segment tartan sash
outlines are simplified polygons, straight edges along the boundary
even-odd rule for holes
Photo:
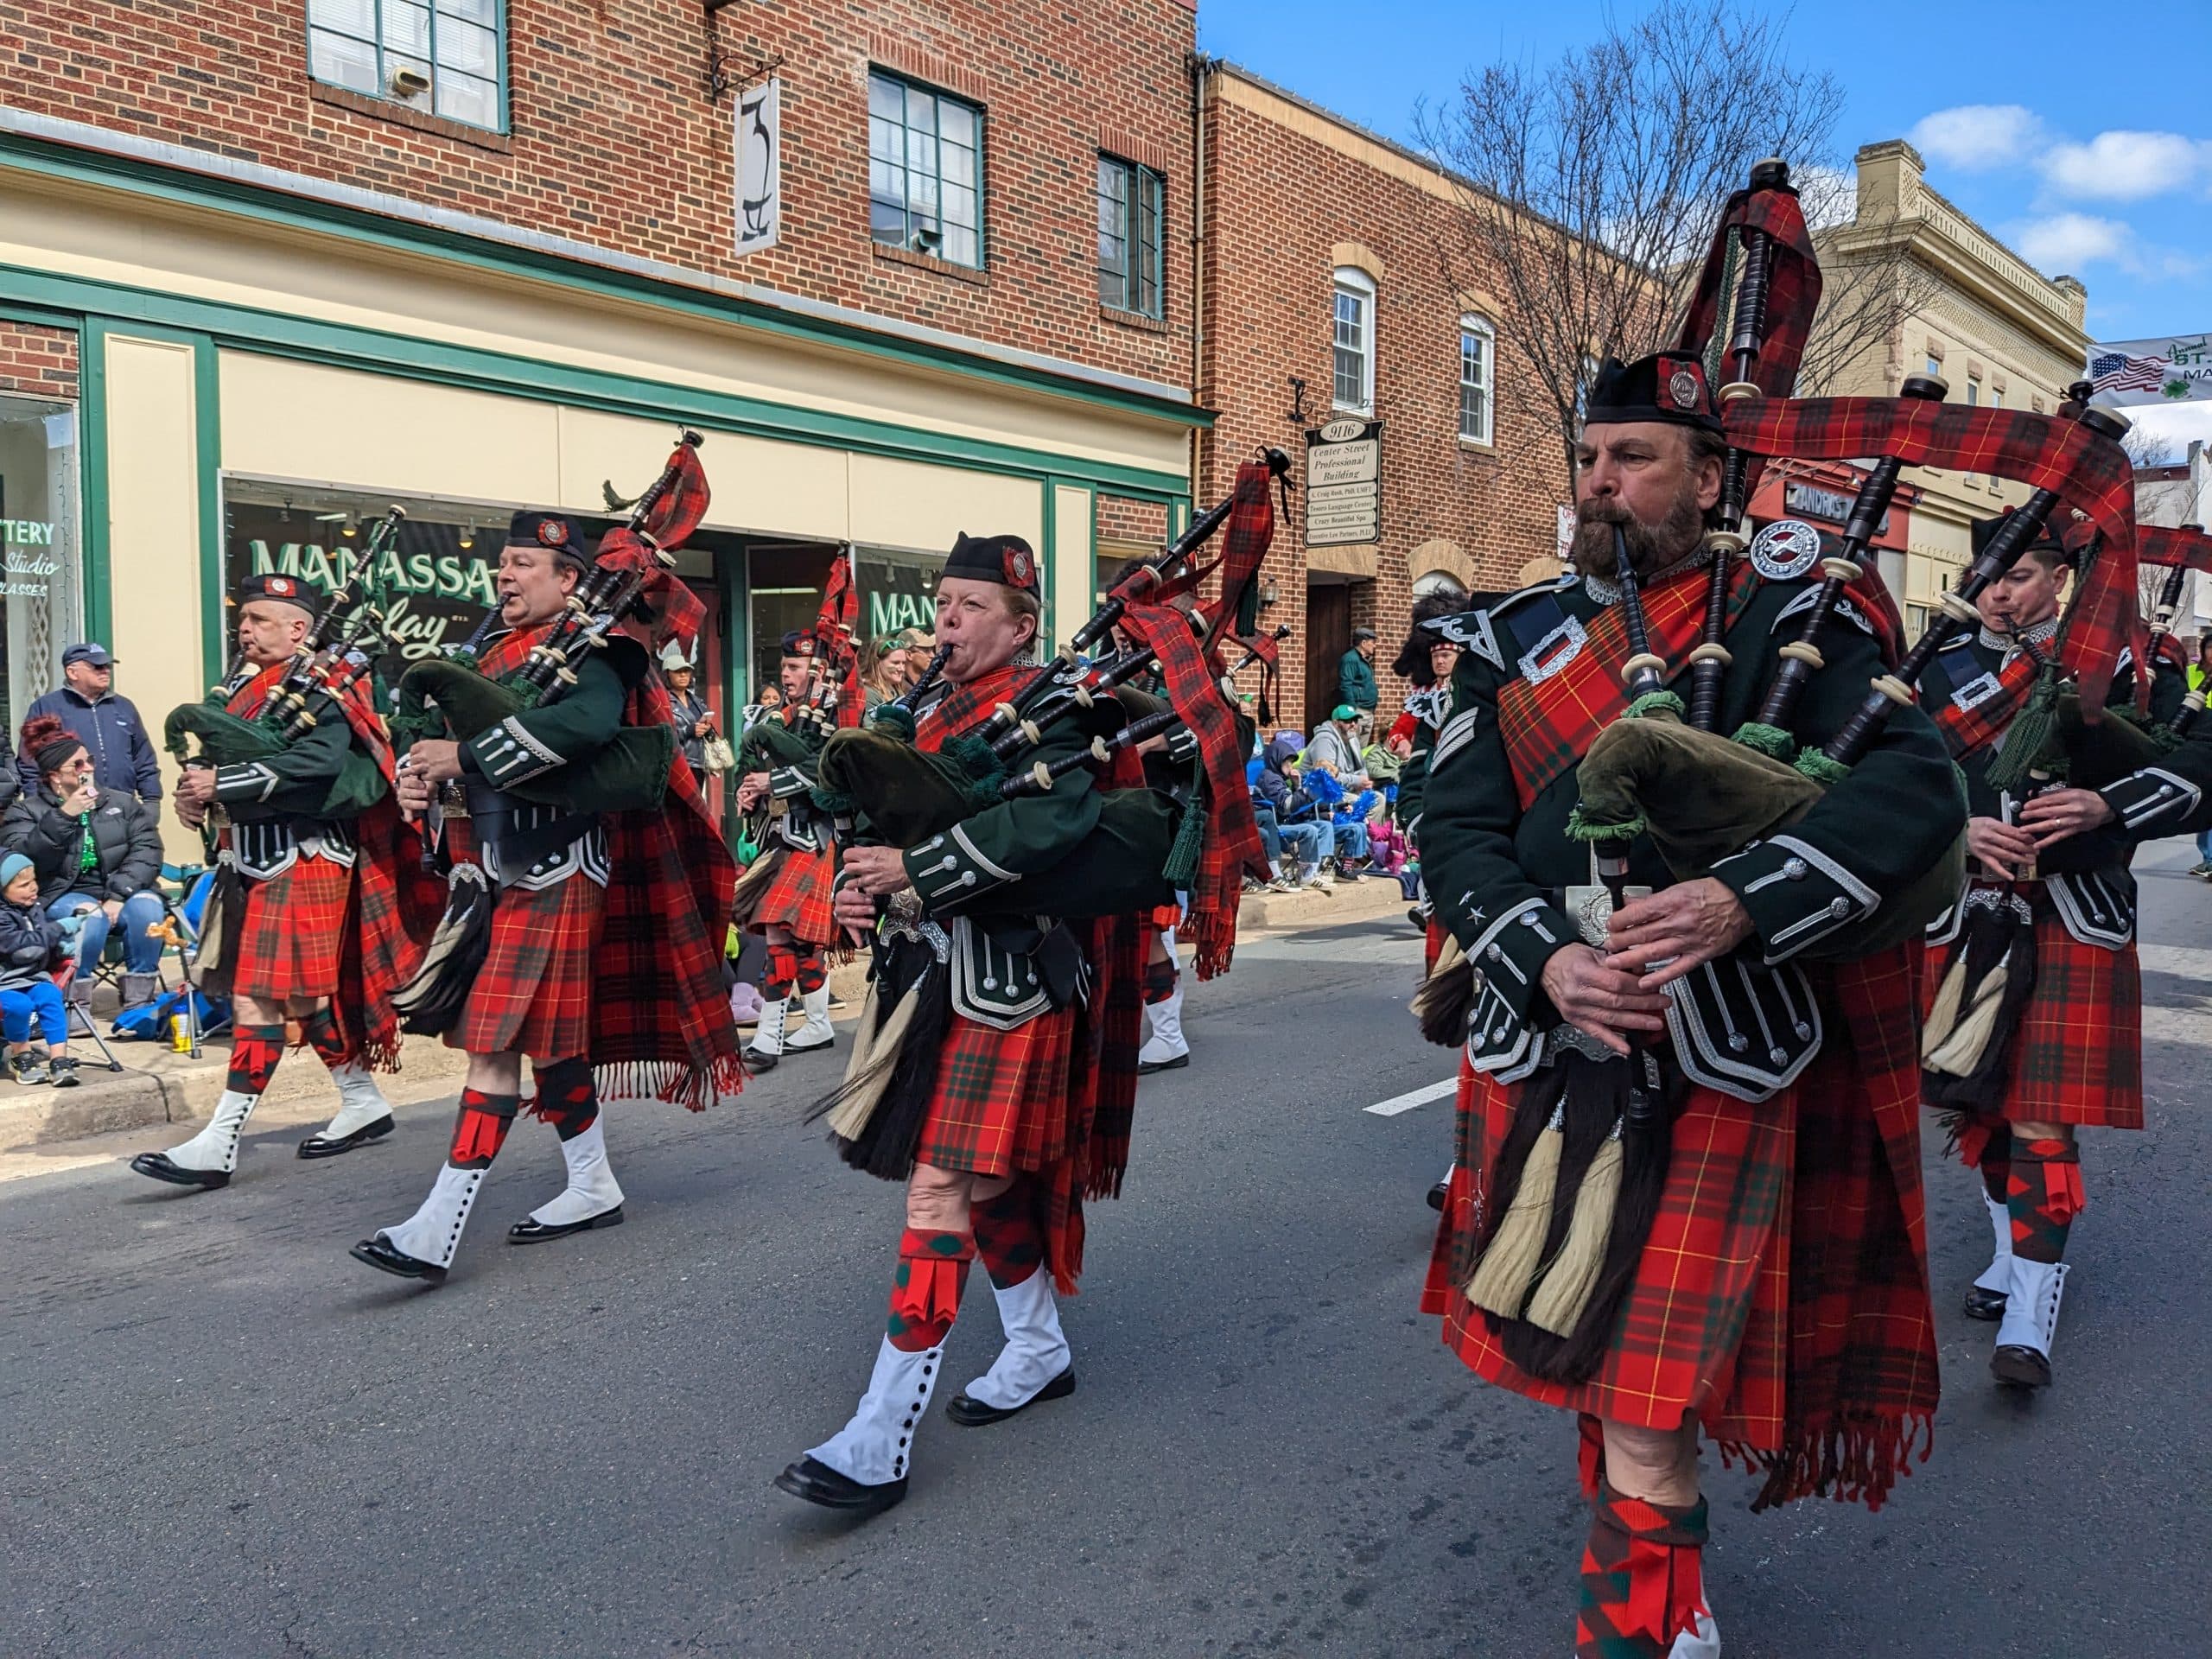
[[[1934,721],[1955,760],[1997,744],[2025,701],[2041,664],[2035,657],[2023,651],[2012,658],[1998,671],[1999,690],[1967,709],[1952,701],[1933,714]]]
[[[1622,608],[1612,605],[1583,628],[1583,645],[1563,667],[1533,679],[1524,674],[1502,688],[1498,703],[1500,730],[1522,810],[1525,811],[1549,785],[1577,766],[1599,733],[1625,712],[1630,703],[1621,673],[1631,653]],[[1702,566],[1643,594],[1650,651],[1669,663],[1669,681],[1700,639],[1707,587]],[[1759,586],[1760,578],[1745,560],[1731,563],[1729,617],[1732,624]]]
[[[936,753],[988,715],[998,702],[1011,701],[1015,691],[1032,676],[1045,671],[1033,666],[1008,664],[966,683],[952,687],[948,694],[917,715],[916,747],[924,753]]]

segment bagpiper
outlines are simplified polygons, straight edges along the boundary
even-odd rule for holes
[[[443,811],[442,837],[461,899],[440,928],[449,952],[423,969],[454,1010],[443,1038],[469,1057],[449,1157],[417,1211],[353,1248],[356,1259],[398,1276],[442,1282],[452,1264],[474,1200],[522,1104],[521,1060],[530,1058],[536,1092],[530,1109],[556,1129],[567,1172],[564,1189],[508,1230],[511,1243],[538,1243],[622,1223],[625,1198],[607,1154],[601,1091],[677,1100],[696,1109],[742,1084],[720,970],[734,868],[687,764],[674,752],[667,695],[644,642],[618,632],[597,649],[561,645],[580,583],[645,556],[631,531],[611,531],[595,552],[577,521],[559,512],[521,512],[512,518],[496,575],[498,632],[486,639],[473,664],[437,664],[448,680],[502,690],[559,648],[566,696],[499,701],[500,718],[446,722],[473,735],[420,736],[408,747],[397,781],[402,808],[428,819]],[[484,940],[480,966],[452,942],[473,917]],[[697,602],[671,581],[645,592],[667,605]],[[421,667],[400,683],[404,709]]]
[[[2000,1385],[2047,1387],[2071,1226],[2087,1204],[2077,1131],[2144,1127],[2137,887],[2128,865],[2142,841],[2205,828],[2212,744],[2193,741],[2139,767],[2086,753],[2069,769],[2063,743],[2047,741],[2048,710],[2030,716],[2038,680],[2056,678],[2072,556],[2048,531],[1977,601],[1982,624],[1939,652],[1920,682],[1923,702],[1950,745],[1968,786],[1971,879],[1962,899],[1931,930],[1923,1098],[1944,1118],[1965,1165],[1979,1169],[1994,1242],[1993,1260],[1964,1293],[1967,1317],[1998,1324],[1989,1368]],[[2133,652],[2124,652],[2102,728],[2081,728],[2080,744],[2110,749],[2136,731],[2121,709],[2133,691]],[[2160,652],[2149,707],[2159,726],[2180,713],[2183,692]],[[2005,522],[1995,518],[1975,524],[1977,549]]]
[[[779,677],[783,703],[746,734],[745,760],[760,761],[759,769],[743,770],[736,799],[740,811],[749,815],[766,805],[768,841],[738,889],[737,914],[741,927],[765,938],[766,963],[761,990],[763,1002],[755,1036],[744,1052],[753,1071],[772,1070],[784,1055],[826,1051],[834,1046],[825,954],[836,942],[840,931],[830,912],[836,863],[828,820],[811,803],[819,752],[834,722],[819,717],[819,639],[813,631],[793,630],[782,637]],[[785,1035],[785,1018],[795,990],[805,1015],[800,1029]]]
[[[1479,972],[1459,1091],[1459,1147],[1423,1302],[1462,1361],[1486,1380],[1579,1414],[1591,1524],[1582,1565],[1575,1652],[1585,1659],[1717,1655],[1720,1644],[1698,1571],[1709,1523],[1698,1471],[1700,1431],[1766,1472],[1762,1503],[1827,1491],[1879,1502],[1933,1418],[1937,1369],[1924,1275],[1912,1066],[1918,1012],[1906,945],[1850,955],[1841,938],[1942,862],[1961,825],[1944,748],[1925,716],[1903,709],[1800,818],[1680,882],[1634,820],[1613,865],[1588,830],[1586,760],[1600,734],[1714,670],[1719,734],[1751,721],[1819,585],[1777,565],[1707,558],[1706,534],[1723,501],[1727,444],[1700,355],[1683,350],[1599,368],[1576,454],[1577,526],[1570,574],[1491,602],[1446,626],[1461,645],[1451,713],[1432,750],[1421,821],[1422,869],[1439,914]],[[1851,716],[1885,658],[1872,620],[1847,603],[1783,738],[1825,743]]]
[[[400,1038],[390,997],[413,971],[418,950],[401,918],[405,879],[399,867],[391,741],[365,678],[354,678],[334,698],[326,685],[304,691],[305,733],[274,748],[224,764],[188,763],[178,784],[175,810],[188,828],[214,830],[225,960],[207,980],[213,989],[227,982],[235,1018],[226,1087],[205,1127],[182,1145],[133,1158],[131,1168],[155,1179],[201,1190],[226,1186],[238,1166],[240,1136],[270,1081],[292,1029],[327,1066],[341,1099],[337,1115],[296,1148],[302,1159],[336,1157],[391,1135],[395,1122],[372,1070],[396,1068]],[[207,701],[232,721],[264,727],[286,706],[279,687],[306,652],[321,613],[316,591],[295,575],[267,572],[248,575],[236,590],[238,666]],[[172,747],[182,752],[185,732],[204,725],[207,705],[186,705],[169,721]]]

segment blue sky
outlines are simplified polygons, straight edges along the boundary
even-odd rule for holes
[[[1788,20],[1790,56],[1834,74],[1847,95],[1839,149],[1902,135],[1922,149],[1933,186],[2050,275],[2069,271],[2088,286],[2091,337],[2113,340],[2212,330],[2212,100],[2202,97],[2206,45],[2212,42],[2212,0],[2148,0],[2087,6],[2045,0],[1802,0]],[[1384,134],[1411,143],[1417,103],[1450,99],[1465,69],[1510,58],[1540,67],[1637,8],[1572,0],[1508,5],[1453,3],[1449,0],[1364,0],[1351,6],[1313,0],[1200,0],[1200,48],[1231,60]],[[2212,436],[2212,404],[2148,411],[2174,435]]]

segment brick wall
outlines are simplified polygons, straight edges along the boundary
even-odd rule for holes
[[[73,402],[79,394],[77,336],[70,331],[0,318],[0,391]]]
[[[1119,0],[1070,9],[1039,8],[1020,0],[883,0],[845,8],[750,0],[720,13],[721,45],[735,69],[782,59],[784,245],[741,260],[732,256],[734,92],[714,105],[703,88],[709,29],[697,0],[507,0],[509,133],[489,134],[309,80],[304,0],[0,0],[0,30],[10,41],[9,103],[16,107],[390,194],[719,275],[1179,385],[1190,384],[1191,80],[1195,17],[1185,0]],[[880,250],[868,238],[867,77],[871,59],[936,79],[984,103],[987,270],[976,274]],[[1094,158],[1102,145],[1155,166],[1167,175],[1166,317],[1159,322],[1109,315],[1097,304]]]
[[[1167,511],[1165,504],[1139,500],[1102,493],[1097,497],[1095,534],[1098,543],[1116,542],[1141,545],[1151,551],[1164,546],[1167,531]]]
[[[1375,551],[1376,579],[1354,583],[1346,627],[1375,626],[1382,715],[1394,717],[1408,687],[1386,671],[1410,627],[1411,554],[1427,542],[1449,540],[1466,555],[1478,588],[1509,588],[1524,563],[1556,547],[1556,510],[1567,490],[1556,434],[1516,419],[1510,401],[1495,413],[1492,447],[1465,446],[1459,439],[1459,319],[1468,307],[1439,258],[1439,218],[1451,205],[1374,161],[1372,141],[1346,138],[1324,118],[1302,112],[1295,124],[1221,95],[1221,71],[1210,92],[1204,119],[1207,182],[1199,398],[1220,412],[1216,429],[1202,443],[1200,509],[1226,494],[1236,465],[1262,442],[1285,448],[1303,472],[1303,430],[1330,418],[1333,277],[1339,245],[1356,243],[1376,257],[1375,414],[1382,419],[1382,541]],[[1281,723],[1303,728],[1307,645],[1333,659],[1345,642],[1308,639],[1301,496],[1290,522],[1280,523],[1267,569],[1280,594],[1262,625],[1294,626],[1282,648]],[[1512,346],[1513,320],[1487,307],[1499,346],[1498,377],[1523,371]],[[1292,375],[1304,379],[1306,423],[1293,421]]]

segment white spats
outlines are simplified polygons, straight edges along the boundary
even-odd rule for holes
[[[484,1178],[485,1171],[463,1169],[449,1164],[442,1166],[431,1192],[416,1213],[397,1227],[379,1230],[377,1236],[405,1255],[440,1268],[450,1268],[470,1210]]]
[[[829,1017],[830,992],[826,983],[812,991],[804,993],[801,1001],[805,1018],[800,1028],[784,1039],[783,1049],[785,1053],[797,1053],[827,1048],[834,1046],[835,1033]]]
[[[1188,1058],[1190,1051],[1181,1027],[1185,979],[1179,974],[1173,991],[1166,1000],[1146,1005],[1145,1013],[1151,1033],[1138,1054],[1140,1065],[1158,1067]]]
[[[625,1198],[613,1174],[605,1147],[604,1130],[605,1116],[603,1111],[585,1130],[561,1143],[568,1176],[568,1185],[556,1198],[531,1212],[531,1219],[543,1227],[570,1226],[620,1207]]]
[[[170,1163],[184,1170],[234,1173],[238,1163],[238,1142],[244,1128],[257,1104],[260,1096],[226,1090],[219,1100],[207,1124],[194,1136],[166,1154]]]
[[[882,1485],[907,1475],[911,1441],[935,1386],[944,1352],[940,1345],[914,1353],[894,1347],[887,1337],[883,1338],[867,1391],[849,1423],[828,1441],[810,1450],[809,1456],[862,1485]]]
[[[2034,1262],[2016,1255],[2012,1257],[2006,1308],[1994,1340],[1997,1348],[2023,1347],[2048,1358],[2051,1349],[2068,1264]]]
[[[743,1051],[747,1059],[766,1061],[772,1065],[783,1055],[785,1044],[785,1027],[789,1002],[788,997],[762,1001],[755,1036]]]
[[[345,1138],[391,1115],[391,1109],[367,1066],[357,1058],[333,1070],[330,1075],[339,1090],[341,1103],[339,1110],[316,1139],[332,1141]]]
[[[1694,1630],[1680,1632],[1669,1649],[1669,1659],[1720,1659],[1721,1647],[1716,1621],[1707,1613],[1698,1613]]]
[[[2011,1286],[2012,1256],[2011,1217],[2007,1206],[1990,1198],[1985,1190],[1983,1197],[1993,1226],[1994,1239],[1994,1252],[1992,1262],[1974,1282],[1976,1288],[2004,1295]]]
[[[1007,1343],[988,1371],[964,1389],[969,1397],[1004,1411],[1025,1405],[1070,1367],[1071,1353],[1059,1322],[1049,1272],[1040,1266],[1019,1285],[1005,1289],[992,1287]]]

